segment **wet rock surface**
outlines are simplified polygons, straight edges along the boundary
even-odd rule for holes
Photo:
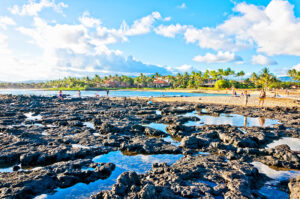
[[[290,196],[291,199],[299,199],[300,197],[300,176],[299,176],[295,179],[291,179],[291,180],[288,185],[290,192],[291,193]]]
[[[258,190],[268,179],[253,166],[251,162],[258,161],[270,166],[274,166],[289,169],[300,169],[300,152],[291,150],[290,146],[282,145],[267,149],[267,145],[284,137],[300,138],[299,120],[300,116],[299,108],[284,108],[280,107],[270,108],[241,107],[218,105],[179,103],[155,103],[149,106],[146,101],[141,100],[105,99],[85,98],[81,99],[72,98],[61,101],[53,97],[23,96],[0,96],[0,168],[12,167],[12,172],[0,172],[0,198],[31,198],[39,194],[51,192],[57,188],[69,187],[79,182],[87,183],[106,178],[114,171],[114,164],[98,164],[92,163],[92,159],[96,156],[113,151],[122,151],[127,155],[142,154],[182,154],[186,156],[172,165],[160,164],[154,164],[149,173],[141,174],[130,172],[121,174],[112,189],[95,194],[90,198],[223,198],[265,198]],[[201,122],[201,115],[217,117],[221,114],[237,114],[255,118],[266,118],[275,119],[281,122],[272,126],[256,126],[219,124],[185,125],[188,121]],[[298,179],[290,182],[289,187],[292,199],[299,191],[295,186],[300,184]],[[167,125],[166,131],[144,126],[153,122]],[[169,136],[181,143],[177,146],[163,139]],[[90,122],[93,126],[87,126],[86,122]],[[206,155],[196,154],[204,151]],[[83,168],[93,168],[88,170]]]
[[[30,170],[18,171],[10,173],[0,173],[0,198],[31,198],[36,195],[45,192],[52,190],[59,187],[62,188],[71,186],[79,182],[89,183],[94,181],[98,179],[104,179],[110,176],[111,172],[115,169],[115,165],[110,163],[104,164],[100,164],[94,165],[95,169],[93,170],[82,170],[83,167],[88,167],[92,163],[91,160],[77,160],[73,161],[61,162],[41,168],[38,168]]]

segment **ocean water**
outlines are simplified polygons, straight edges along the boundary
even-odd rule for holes
[[[109,96],[114,97],[148,97],[153,96],[151,97],[174,96],[190,97],[213,96],[227,96],[227,94],[213,94],[199,93],[177,92],[154,91],[133,91],[121,90],[115,91],[111,90],[109,93]],[[26,89],[0,89],[0,94],[24,95],[28,95],[47,96],[58,96],[58,91],[35,90]],[[84,97],[94,97],[96,93],[97,92],[98,93],[100,97],[106,96],[106,92],[105,91],[81,91],[81,96]],[[78,97],[78,91],[63,91],[63,94],[69,95],[72,97]]]

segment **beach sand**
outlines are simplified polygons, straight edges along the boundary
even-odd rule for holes
[[[155,102],[186,102],[197,103],[212,104],[233,105],[240,106],[244,106],[244,97],[221,96],[206,96],[204,97],[169,97],[153,98],[152,101]],[[287,98],[266,98],[265,100],[264,107],[274,107],[278,106],[285,107],[300,107],[300,99],[296,100],[297,99]],[[257,107],[258,105],[258,97],[254,96],[250,96],[252,97],[249,97],[248,106],[252,106]]]

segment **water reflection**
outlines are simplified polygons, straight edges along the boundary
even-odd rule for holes
[[[120,151],[112,152],[107,154],[98,156],[93,159],[94,162],[113,163],[117,166],[112,173],[110,177],[104,180],[98,180],[89,184],[79,183],[71,187],[63,189],[57,189],[55,193],[51,195],[44,194],[39,196],[48,199],[56,199],[79,198],[89,198],[93,194],[98,192],[102,190],[106,190],[111,189],[112,185],[116,182],[116,180],[120,174],[126,171],[135,171],[138,173],[144,173],[151,169],[153,163],[160,163],[165,162],[171,164],[175,162],[183,156],[181,155],[164,154],[160,155],[143,155],[127,156]]]
[[[5,168],[0,168],[0,173],[3,172],[13,172],[13,167],[3,167]]]
[[[43,117],[40,115],[36,115],[35,117],[33,112],[31,112],[23,114],[25,115],[27,120],[39,120]]]
[[[95,127],[93,123],[91,122],[85,122],[82,124],[92,129],[95,129]]]
[[[129,171],[135,171],[139,173],[143,173],[147,171],[152,168],[152,164],[155,163],[165,162],[171,164],[175,162],[183,156],[184,155],[178,154],[180,155],[167,154],[145,155],[141,155],[143,154],[136,155],[130,154],[130,156],[126,155],[119,151],[115,152],[111,152],[107,154],[98,156],[93,159],[94,162],[102,162],[106,163],[110,162],[116,164],[116,166]]]
[[[162,113],[160,110],[156,110],[156,114],[159,115],[163,114]]]
[[[166,124],[158,123],[151,123],[147,125],[144,126],[150,127],[154,129],[159,130],[165,132],[168,136],[169,134],[166,130],[167,125]],[[177,146],[178,146],[182,143],[180,143],[181,139],[180,138],[176,138],[169,136],[165,137],[160,139],[164,139],[162,140],[169,142],[174,145]]]
[[[251,164],[255,166],[259,171],[259,172],[264,174],[273,180],[266,182],[264,186],[259,190],[260,193],[271,199],[285,199],[289,198],[288,194],[285,192],[279,189],[279,185],[280,181],[284,181],[288,180],[292,178],[295,178],[300,175],[300,171],[290,170],[275,170],[264,164],[259,162],[252,162]]]
[[[267,119],[260,117],[247,117],[237,114],[221,114],[217,116],[205,114],[200,114],[199,116],[197,111],[193,111],[195,112],[191,112],[184,115],[182,116],[194,116],[198,117],[201,121],[190,121],[186,123],[185,124],[185,125],[190,126],[201,126],[205,124],[212,125],[222,125],[228,124],[234,126],[239,126],[250,127],[254,126],[269,127],[273,126],[274,124],[278,124],[280,123],[276,120],[271,119]]]

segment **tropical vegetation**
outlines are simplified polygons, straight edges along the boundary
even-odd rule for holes
[[[194,71],[190,73],[180,73],[173,75],[162,76],[161,74],[156,73],[152,75],[146,75],[142,73],[138,76],[134,77],[122,75],[110,75],[102,77],[97,74],[93,77],[68,77],[58,80],[52,80],[39,83],[1,83],[0,87],[5,88],[32,88],[72,90],[98,89],[137,88],[172,88],[174,89],[179,88],[183,89],[185,88],[196,89],[206,87],[213,87],[217,89],[224,89],[233,87],[238,88],[288,88],[292,86],[299,86],[300,76],[300,71],[295,70],[295,69],[288,71],[288,74],[295,82],[282,82],[276,78],[276,76],[270,72],[267,66],[258,73],[252,73],[248,78],[244,78],[246,72],[242,71],[236,72],[231,69],[232,68],[213,70],[206,70],[205,72],[199,71],[198,72]]]

